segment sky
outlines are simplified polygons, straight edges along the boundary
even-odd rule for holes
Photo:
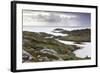
[[[23,10],[23,26],[50,26],[48,27],[52,26],[56,26],[60,27],[58,26],[62,27],[60,26],[67,27],[90,27],[91,23],[91,14],[89,13],[85,13],[71,12],[61,12],[47,11],[38,11],[32,10],[34,11],[30,10]]]

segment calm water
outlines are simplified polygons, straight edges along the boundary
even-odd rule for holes
[[[74,45],[81,47],[82,47],[82,48],[75,51],[74,50],[74,54],[78,57],[82,57],[81,58],[87,57],[85,56],[91,57],[91,43],[87,42],[83,42],[82,44],[74,44],[74,42],[70,41],[57,40],[60,42],[65,44]]]

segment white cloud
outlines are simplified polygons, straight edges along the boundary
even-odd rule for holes
[[[29,15],[32,16],[36,16],[40,14],[43,15],[49,15],[51,14],[47,12],[35,11],[23,11],[23,15],[26,16],[24,15],[29,16]]]
[[[79,21],[76,20],[78,16],[74,14],[62,13],[52,12],[38,11],[23,11],[23,25],[32,26],[78,26],[79,25]]]
[[[63,18],[71,19],[72,18],[76,18],[77,16],[76,15],[72,15],[68,14],[70,15],[66,14],[60,14],[60,17]]]

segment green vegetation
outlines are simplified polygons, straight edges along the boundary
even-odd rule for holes
[[[91,40],[91,32],[90,31],[92,30],[88,29],[81,29],[83,30],[78,30],[68,31],[64,30],[58,33],[68,34],[68,36],[56,36],[53,38],[58,38],[58,39],[70,41],[81,42],[90,42]],[[60,30],[61,30],[61,29],[60,28]]]
[[[27,48],[31,48],[38,49],[36,48],[43,49],[44,48],[53,49],[59,53],[63,54],[67,52],[73,51],[78,48],[80,48],[74,45],[66,45],[62,43],[61,43],[56,40],[52,38],[46,38],[42,36],[40,36],[42,35],[34,32],[30,32],[24,31],[23,34],[24,35],[23,38],[23,42],[24,42],[23,47]],[[24,41],[26,40],[27,40],[29,41]]]
[[[33,32],[23,31],[23,50],[29,53],[32,57],[32,59],[30,60],[26,59],[28,60],[22,62],[38,62],[49,61],[64,60],[81,60],[90,59],[89,57],[81,58],[78,57],[72,52],[78,49],[80,49],[80,47],[73,45],[67,45],[60,42],[55,39],[66,40],[74,41],[78,43],[83,42],[90,41],[90,29],[79,30],[71,31],[69,32],[64,30],[64,31],[61,29],[56,29],[57,31],[59,30],[62,31],[58,33],[70,34],[67,36],[56,36],[49,34],[48,34],[44,32]],[[50,37],[53,36],[52,38],[47,38],[45,37]]]

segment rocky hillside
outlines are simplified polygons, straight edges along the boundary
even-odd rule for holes
[[[24,62],[36,62],[51,61],[60,61],[64,60],[62,61],[67,60],[78,60],[89,59],[88,57],[84,58],[82,58],[76,57],[74,53],[72,52],[78,49],[80,49],[80,47],[73,45],[67,45],[56,40],[56,39],[65,40],[72,40],[77,42],[77,41],[81,42],[79,41],[90,41],[90,29],[79,30],[73,31],[67,31],[63,29],[56,29],[52,31],[55,33],[69,34],[66,36],[57,36],[43,32],[35,32],[23,31],[23,54],[22,52],[23,59],[22,59],[24,64]],[[84,37],[84,38],[82,37],[83,35]]]

